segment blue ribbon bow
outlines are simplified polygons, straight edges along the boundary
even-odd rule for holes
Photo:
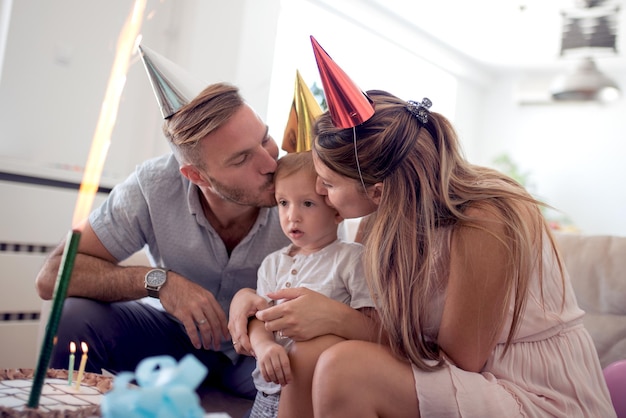
[[[123,372],[115,377],[112,390],[104,395],[101,410],[104,418],[202,418],[205,414],[200,404],[199,398],[195,390],[207,374],[208,370],[203,364],[192,355],[188,353],[177,365],[174,358],[170,356],[159,356],[146,358],[139,363],[135,373]],[[138,381],[138,387],[130,383],[134,380]]]

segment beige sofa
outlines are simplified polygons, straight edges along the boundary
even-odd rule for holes
[[[608,236],[594,236],[574,234],[557,233],[555,236],[575,291],[579,305],[586,311],[584,322],[594,341],[603,368],[617,360],[626,359],[626,237]]]

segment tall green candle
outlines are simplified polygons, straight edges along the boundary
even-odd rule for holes
[[[73,267],[81,234],[78,230],[71,230],[68,236],[57,277],[51,309],[48,321],[46,326],[38,361],[27,406],[31,408],[37,408],[39,404],[42,388],[45,378],[50,360],[51,354],[55,344],[55,339]]]

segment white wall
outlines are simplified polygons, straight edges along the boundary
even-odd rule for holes
[[[22,165],[35,174],[53,169],[58,177],[79,179],[89,151],[114,56],[117,38],[134,2],[128,1],[106,2],[75,0],[21,0],[12,2],[0,83],[0,125],[3,131],[0,146],[0,160]],[[274,30],[278,14],[278,0],[182,1],[148,0],[145,20],[142,27],[143,44],[176,62],[193,74],[207,82],[226,81],[239,85],[243,93],[262,116],[266,115],[273,55]],[[161,132],[162,120],[140,59],[135,56],[129,72],[103,175],[103,184],[111,185],[122,179],[142,160],[169,151]],[[3,26],[1,33],[6,29],[4,19],[0,19]]]
[[[512,73],[499,75],[486,93],[485,99],[481,105],[483,111],[480,123],[480,140],[474,144],[470,154],[477,163],[490,164],[495,156],[506,151],[530,177],[532,193],[560,211],[583,233],[594,234],[613,234],[626,236],[626,188],[623,183],[626,177],[626,102],[624,98],[615,103],[604,105],[596,103],[519,104],[519,94],[529,95],[527,79],[535,80],[539,86],[547,87],[553,74]],[[626,75],[623,71],[614,73],[603,70],[626,89]]]

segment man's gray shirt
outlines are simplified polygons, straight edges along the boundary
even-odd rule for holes
[[[179,165],[173,155],[169,154],[144,162],[122,183],[116,186],[102,205],[90,214],[89,221],[95,233],[112,256],[120,262],[145,247],[148,257],[153,265],[171,270],[204,287],[212,293],[228,315],[230,302],[234,294],[243,287],[256,288],[257,270],[266,255],[287,245],[289,241],[281,230],[277,208],[262,208],[255,223],[249,233],[233,250],[229,256],[222,240],[207,220],[202,210],[199,188],[179,173]],[[227,342],[221,348],[232,358],[234,353],[231,343]]]

